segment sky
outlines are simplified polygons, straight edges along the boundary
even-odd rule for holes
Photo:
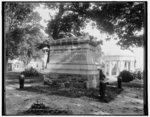
[[[91,22],[85,27],[87,28],[82,31],[87,32],[91,35],[95,37],[97,37],[98,40],[103,40],[102,50],[105,53],[115,53],[119,50],[121,50],[120,46],[116,45],[117,41],[117,40],[112,39],[108,41],[107,41],[104,39],[108,36],[107,35],[106,33],[100,33],[100,31],[99,31],[94,27],[91,26],[92,22]],[[42,6],[41,4],[39,8],[38,6],[35,10],[35,11],[39,12],[39,13],[42,18],[42,20],[40,22],[41,25],[46,28],[48,21],[51,19],[50,14],[51,16],[55,15],[55,11],[51,11],[47,8],[44,8],[43,4]],[[137,62],[136,67],[139,68],[143,69],[143,55],[144,57],[143,52],[144,54],[143,48],[138,47],[136,48],[132,48],[133,52],[134,52],[133,54],[135,57]],[[48,36],[44,31],[42,31],[44,34]],[[131,53],[130,51],[129,53]]]

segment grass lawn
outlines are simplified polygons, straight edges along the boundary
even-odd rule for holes
[[[59,110],[64,110],[69,111],[74,115],[143,115],[143,88],[125,87],[124,86],[122,90],[117,89],[115,85],[109,85],[107,86],[106,95],[106,101],[100,100],[98,94],[98,90],[92,89],[87,90],[83,89],[67,88],[58,88],[50,87],[46,85],[43,84],[43,79],[42,77],[38,77],[30,78],[25,79],[25,88],[23,89],[19,89],[18,78],[18,73],[15,73],[11,72],[6,75],[5,79],[6,83],[6,93],[5,97],[6,101],[6,114],[9,115],[18,115],[22,114],[31,107],[32,104],[37,102],[45,104],[48,107]]]

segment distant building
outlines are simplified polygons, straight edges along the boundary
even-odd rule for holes
[[[33,58],[32,59],[26,66],[23,62],[24,61],[19,60],[19,58],[11,60],[8,60],[8,62],[7,67],[8,71],[24,71],[26,69],[31,68],[31,67],[36,69],[39,70],[45,69],[47,64],[48,54],[48,49],[49,48],[45,47],[42,49],[43,53],[44,53],[42,58],[35,57]]]
[[[105,75],[109,78],[116,78],[119,74],[120,72],[124,70],[131,71],[135,71],[135,64],[136,64],[134,55],[130,51],[124,50],[120,50],[120,52],[118,53],[106,53],[104,57],[104,71]]]
[[[8,60],[7,69],[9,71],[23,71],[24,69],[24,63],[18,59],[13,59],[15,60]]]

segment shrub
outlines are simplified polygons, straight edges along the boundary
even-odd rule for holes
[[[143,77],[143,72],[141,71],[136,71],[135,73],[134,71],[134,76],[136,79],[140,79],[140,81]]]
[[[40,76],[40,73],[35,69],[31,67],[32,68],[26,69],[24,69],[26,70],[20,73],[23,74],[27,77],[34,76]]]
[[[128,71],[124,70],[121,72],[120,73],[118,77],[122,77],[122,82],[129,82],[133,80],[134,78],[132,73]]]

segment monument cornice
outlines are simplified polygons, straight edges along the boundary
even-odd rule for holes
[[[56,40],[55,40],[52,42],[50,42],[50,46],[54,46],[65,45],[73,45],[84,44],[88,44],[93,46],[95,47],[99,44],[95,41],[93,41],[88,39],[84,40],[86,39],[82,39],[78,38],[80,39],[76,38],[74,39],[68,38],[64,38]]]

